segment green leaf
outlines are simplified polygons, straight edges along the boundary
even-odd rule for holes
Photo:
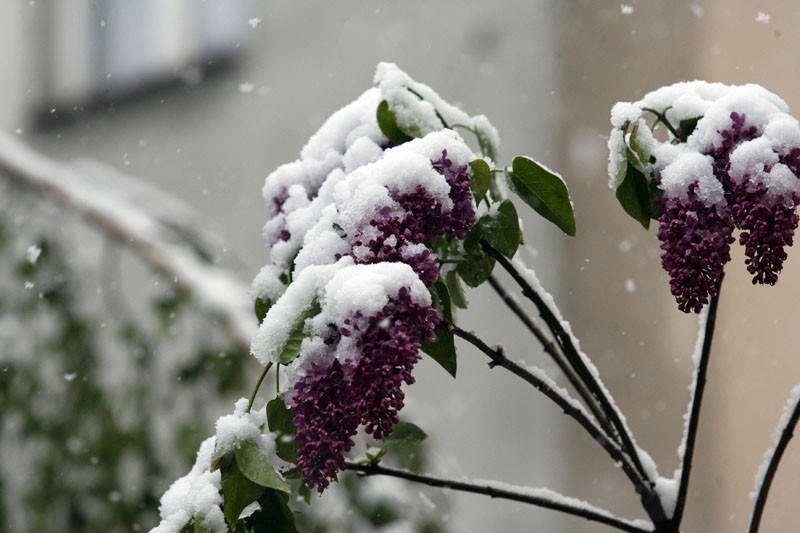
[[[481,217],[477,224],[480,229],[482,239],[499,252],[510,259],[514,256],[521,241],[521,232],[519,224],[519,219],[513,203],[509,200],[504,200],[495,211],[488,213]]]
[[[288,493],[292,492],[290,486],[283,480],[269,463],[267,459],[254,441],[246,441],[238,444],[235,451],[235,457],[236,463],[241,473],[251,481],[265,488],[271,488]]]
[[[266,489],[250,480],[242,473],[235,464],[233,466],[222,470],[221,483],[224,502],[224,515],[231,530],[236,529],[236,524],[242,511],[249,505],[259,499]]]
[[[633,164],[629,158],[626,164],[626,171],[622,180],[618,185],[616,191],[616,197],[626,212],[646,229],[648,229],[653,212],[650,186],[647,179],[643,173]]]
[[[303,499],[306,504],[310,504],[311,498],[311,489],[303,483],[300,483],[298,489],[298,496]]]
[[[293,324],[286,342],[280,351],[278,358],[278,362],[282,364],[288,364],[298,356],[304,336],[305,325],[307,320],[317,315],[321,312],[319,301],[315,298],[307,308],[303,310],[295,320]]]
[[[383,99],[378,106],[376,114],[379,127],[383,134],[395,145],[399,145],[412,140],[412,137],[402,130],[397,123],[396,114],[390,109],[387,101]]]
[[[257,297],[254,305],[255,309],[255,313],[259,324],[261,324],[266,316],[268,311],[271,306],[269,299],[264,299]]]
[[[575,218],[567,187],[561,177],[540,164],[527,157],[519,156],[514,158],[511,171],[507,173],[510,186],[520,197],[524,201],[538,213],[546,219],[552,222],[568,235],[574,236],[576,232]]]
[[[447,327],[441,326],[437,326],[434,331],[435,337],[431,340],[422,343],[421,349],[438,363],[451,375],[455,378],[457,370],[457,358],[453,333]]]
[[[482,284],[490,276],[495,264],[495,260],[487,255],[480,246],[481,234],[481,228],[476,224],[467,235],[464,240],[464,247],[466,254],[460,261],[457,266],[456,271],[463,281],[470,287],[476,287]]]
[[[445,273],[444,281],[451,299],[451,303],[455,306],[462,309],[467,309],[468,304],[461,282],[456,272],[452,270]]]
[[[696,128],[698,121],[704,117],[701,116],[685,119],[680,121],[679,124],[680,141],[684,143],[686,142],[688,138],[693,132]]]
[[[276,441],[276,452],[279,458],[292,463],[296,462],[297,456],[297,444],[294,440],[296,429],[293,423],[293,417],[292,413],[285,404],[282,396],[279,396],[267,403],[267,410],[268,424],[270,431],[277,434]]]
[[[487,162],[482,159],[477,159],[470,162],[469,165],[472,171],[472,174],[470,178],[470,185],[476,204],[478,204],[485,199],[491,183],[491,171]]]
[[[297,527],[295,523],[294,515],[288,505],[288,497],[283,493],[274,490],[266,489],[258,501],[261,508],[245,521],[252,532],[284,533],[298,533]]]
[[[434,333],[435,337],[428,341],[422,342],[421,349],[437,362],[449,373],[454,377],[456,376],[457,366],[457,358],[453,333],[448,328],[446,325],[440,325],[435,328]],[[451,299],[446,284],[441,280],[437,280],[431,289],[432,298],[435,302],[435,306],[441,313],[445,321],[452,322],[452,314]]]
[[[401,421],[394,425],[392,433],[381,440],[382,447],[388,449],[393,450],[405,448],[418,445],[427,438],[427,434],[419,427],[412,423]]]
[[[452,321],[453,317],[452,312],[452,302],[447,285],[440,279],[433,284],[430,290],[434,307],[438,310],[446,321]]]

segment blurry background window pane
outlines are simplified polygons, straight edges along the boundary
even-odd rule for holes
[[[239,56],[248,29],[243,0],[170,1],[150,0],[65,0],[49,2],[43,32],[45,44],[41,50],[42,79],[46,80],[38,109],[42,120],[70,115],[95,105],[112,102],[158,87],[178,81],[197,82],[204,72],[214,71],[229,65]]]

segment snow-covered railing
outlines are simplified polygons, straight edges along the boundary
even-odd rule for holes
[[[153,187],[97,163],[84,160],[71,164],[64,164],[40,154],[7,134],[0,132],[0,174],[18,186],[29,189],[83,218],[92,226],[133,251],[152,268],[161,273],[194,298],[199,306],[222,324],[238,345],[246,350],[258,327],[252,315],[252,300],[247,286],[229,270],[218,266],[197,254],[198,250],[210,250],[209,237],[199,229],[198,216],[182,202]]]

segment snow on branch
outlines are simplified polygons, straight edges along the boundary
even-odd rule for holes
[[[59,205],[76,212],[90,225],[133,251],[152,268],[170,279],[193,296],[206,312],[221,322],[239,346],[247,349],[257,328],[247,287],[229,271],[206,260],[197,251],[208,250],[207,239],[198,229],[197,217],[189,207],[164,192],[98,164],[85,161],[74,164],[66,164],[47,158],[4,133],[0,132],[0,172],[16,185],[27,188]]]
[[[779,421],[771,437],[776,446],[764,453],[764,459],[755,476],[754,491],[750,493],[750,498],[756,500],[752,515],[749,530],[752,533],[758,530],[760,522],[770,487],[781,459],[789,442],[793,438],[794,431],[800,418],[800,385],[796,385],[791,391]]]
[[[649,522],[641,520],[630,520],[617,517],[607,510],[594,506],[582,500],[566,496],[546,488],[521,487],[501,482],[473,479],[455,480],[372,464],[363,464],[348,462],[346,469],[366,475],[385,475],[431,486],[484,495],[494,498],[516,501],[559,511],[609,525],[628,532],[648,532],[654,530]]]

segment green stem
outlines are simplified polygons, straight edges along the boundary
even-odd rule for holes
[[[256,395],[266,375],[272,366],[272,362],[266,364],[264,369],[258,379],[253,389],[250,397],[248,406],[247,411],[250,412],[255,400]]]
[[[660,112],[654,109],[650,108],[643,108],[643,110],[654,114],[657,118],[656,125],[659,122],[663,123],[667,128],[671,132],[675,138],[680,139],[680,135],[677,131],[666,118],[665,112],[670,108],[665,109],[664,112]]]

